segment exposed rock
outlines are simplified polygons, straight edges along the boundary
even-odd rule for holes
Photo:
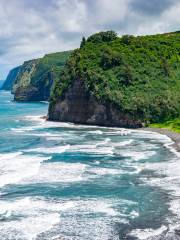
[[[50,93],[53,82],[58,76],[59,78],[59,74],[71,52],[72,51],[66,51],[68,52],[64,52],[49,54],[46,55],[42,58],[28,61],[23,64],[17,77],[13,88],[14,98],[17,101],[48,101],[50,97]]]
[[[16,95],[15,93],[14,100],[17,101],[37,101],[38,98],[40,102],[40,99],[41,101],[39,93],[37,88],[29,86],[25,87],[21,87],[16,89]]]
[[[47,78],[46,82],[42,83],[43,82],[39,82],[36,86],[33,86],[33,84],[30,84],[26,86],[23,86],[17,87],[14,95],[14,100],[17,101],[46,101],[49,99],[50,95],[50,90],[53,82],[53,78],[51,73],[47,73],[45,77],[44,75],[44,79]]]
[[[19,94],[21,89],[24,91],[25,88],[29,89],[28,88],[29,84],[30,85],[32,74],[35,72],[37,64],[38,64],[39,60],[40,59],[36,59],[34,60],[26,61],[21,67],[15,81],[13,86],[12,93],[14,93],[16,96],[16,90],[18,95]],[[21,95],[17,96],[20,100],[20,96]]]
[[[97,99],[87,91],[83,82],[79,80],[75,80],[66,92],[59,99],[54,105],[53,102],[50,103],[48,120],[57,121],[66,121],[81,124],[99,125],[103,126],[132,127],[130,128],[142,127],[142,123],[140,121],[134,120],[127,114],[121,113],[121,111],[116,108],[109,103],[102,103],[96,100]]]

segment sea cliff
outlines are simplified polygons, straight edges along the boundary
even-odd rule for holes
[[[141,122],[132,119],[129,114],[122,114],[113,104],[109,103],[104,103],[98,100],[92,95],[90,93],[86,88],[82,80],[75,80],[65,93],[61,96],[55,104],[50,103],[49,112],[49,120],[64,121],[82,124],[87,123],[85,124],[104,126],[108,126],[115,127],[113,126],[137,128],[142,126]]]
[[[49,100],[51,88],[53,84],[53,82],[59,75],[65,63],[71,52],[72,51],[65,51],[67,52],[54,53],[45,55],[43,58],[28,61],[23,64],[17,77],[13,87],[14,99],[17,101],[47,101]]]
[[[179,118],[180,114],[180,55],[179,51],[180,47],[180,32],[137,37],[127,35],[119,38],[116,33],[109,31],[95,34],[91,36],[87,39],[83,38],[79,49],[75,50],[71,55],[61,73],[59,78],[55,82],[51,97],[48,116],[48,120],[59,121],[67,121],[75,123],[100,125],[107,126],[130,127],[141,127],[151,123],[166,121],[170,119]]]

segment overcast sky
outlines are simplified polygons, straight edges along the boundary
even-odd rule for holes
[[[0,0],[0,79],[4,79],[8,71],[12,68],[22,63],[23,61],[43,56],[46,53],[72,49],[79,47],[79,43],[83,35],[87,36],[95,32],[106,30],[113,30],[117,31],[119,35],[126,34],[133,34],[138,35],[159,33],[180,30],[180,0]]]

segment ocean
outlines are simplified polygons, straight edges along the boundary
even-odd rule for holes
[[[47,122],[41,117],[47,114],[48,104],[44,102],[36,103],[17,103],[12,101],[13,97],[10,93],[1,90],[0,95],[0,240],[108,240],[175,239],[178,235],[178,230],[180,223],[180,160],[178,155],[171,147],[172,141],[167,137],[159,134],[141,130],[134,130],[77,125],[66,123]]]

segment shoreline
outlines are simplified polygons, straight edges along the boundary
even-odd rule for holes
[[[153,132],[160,133],[160,134],[168,136],[174,143],[172,145],[173,149],[174,147],[175,149],[179,154],[180,152],[180,133],[177,133],[167,129],[163,128],[150,128],[152,127],[148,128],[148,127],[146,128],[142,128],[139,130],[143,129],[142,130]]]
[[[170,138],[173,142],[171,146],[179,153],[180,153],[180,133],[174,132],[165,128],[158,128],[148,127],[145,127],[141,128],[134,129],[132,130],[137,130],[137,129],[139,130],[148,131],[161,134],[164,135],[165,135]],[[48,120],[48,117],[46,116],[41,116],[40,118],[46,121],[53,122],[59,122],[61,121],[56,121]],[[94,128],[95,127],[105,127],[107,126],[102,126],[92,125]],[[87,124],[83,124],[81,125],[91,126]],[[117,127],[113,127],[111,128],[115,128]],[[72,124],[74,124],[73,122]]]

